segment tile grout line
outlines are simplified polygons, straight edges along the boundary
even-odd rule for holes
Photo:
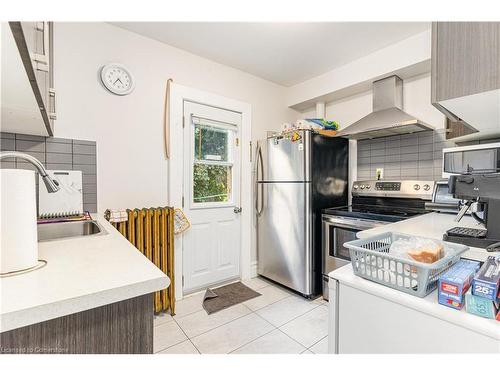
[[[276,330],[277,330],[284,334],[288,337],[293,341],[300,345],[300,346],[305,347],[305,346],[290,336],[279,328],[306,314],[316,309],[322,305],[318,305],[312,309],[286,322],[279,326],[276,326],[272,323],[263,317],[257,314],[258,316],[267,322],[272,326],[275,328],[275,329],[253,340],[246,344],[242,345],[243,346],[244,346],[255,340],[264,336]],[[308,348],[304,349],[308,351]],[[240,347],[236,349],[234,350],[236,350],[240,348]],[[268,305],[269,306],[272,304]]]
[[[258,314],[257,315],[257,311],[261,310],[266,307],[270,306],[287,298],[294,297],[294,295],[290,294],[274,302],[260,308],[256,310],[253,310],[244,304],[244,302],[240,303],[240,304],[245,306],[250,311],[247,313],[238,317],[218,326],[192,337],[188,337],[188,336],[174,317],[171,318],[177,325],[181,330],[187,338],[190,341],[200,354],[202,354],[196,346],[191,340],[195,338],[205,334],[251,314],[253,313],[257,316],[265,321],[271,325],[274,329],[258,337],[243,345],[242,346],[246,345],[255,340],[277,329],[295,342],[304,347],[304,346],[289,336],[278,328],[316,309],[323,304],[319,304],[310,310],[284,323],[280,326],[276,326]],[[201,309],[194,312],[188,314],[181,317],[181,319],[188,316],[196,313],[204,309]],[[159,350],[162,351],[181,343],[178,343]],[[271,284],[258,289],[263,289],[270,286],[277,287]],[[163,325],[170,322],[166,322],[156,325],[158,326]],[[314,303],[313,300],[309,302]],[[239,347],[232,351],[239,349]],[[187,340],[181,341],[183,342]]]
[[[316,309],[323,305],[316,305],[316,306],[309,310],[305,312],[278,326],[275,326],[274,324],[267,320],[263,317],[258,314],[261,317],[275,327],[279,329],[281,327],[304,315]],[[261,310],[260,308],[259,310],[255,310],[257,311]],[[268,305],[269,306],[272,304]],[[277,302],[279,302],[278,300]]]
[[[190,338],[188,337],[189,339],[193,339],[212,331],[219,328],[224,326],[230,323],[247,316],[252,314],[255,311],[251,311],[249,308],[250,312],[246,313],[245,314],[226,322],[226,323],[220,325],[216,327],[210,329],[204,332],[194,336]],[[234,306],[236,306],[235,304]]]
[[[314,346],[327,337],[328,337],[328,332],[327,335],[324,336],[320,339],[312,344],[311,346],[307,347],[307,350],[309,350]],[[315,351],[314,353],[316,354]]]
[[[246,343],[227,353],[225,354],[230,354],[235,352],[235,351],[240,349],[249,344],[273,332],[278,331],[283,333],[279,328],[274,326],[269,322],[263,318],[261,319],[263,319],[267,322],[272,325],[274,329]],[[304,348],[304,346],[292,338],[285,334],[287,336],[302,347]],[[307,350],[307,348],[304,349]]]
[[[312,309],[305,313],[300,315],[293,319],[285,323],[278,327],[276,327],[277,329],[288,337],[292,340],[299,344],[303,347],[305,347],[302,343],[299,342],[295,339],[289,335],[281,329],[280,328],[287,324],[312,311],[322,306],[323,305],[318,305],[318,306]],[[310,349],[306,347],[306,351],[307,350]],[[271,324],[273,323],[268,322]],[[323,336],[322,340],[324,338]],[[263,319],[265,320],[264,317]],[[313,344],[314,345],[317,343]]]
[[[181,342],[189,341],[198,352],[200,354],[202,354],[195,344],[194,344],[186,333],[176,320],[174,318],[173,320],[177,325],[182,332],[183,332],[187,339],[187,340]],[[177,345],[181,343],[176,344]]]
[[[188,336],[180,326],[178,322],[174,319],[173,319],[179,327],[189,340],[196,338],[207,333],[224,326],[237,320],[252,314],[253,312],[257,316],[265,321],[271,325],[275,329],[280,329],[274,325],[270,322],[255,312],[258,311],[277,302],[281,301],[287,298],[293,296],[289,296],[284,298],[267,305],[257,310],[252,310],[247,306],[243,303],[239,303],[246,307],[249,311],[249,312],[236,318],[230,320],[225,323],[192,337],[188,337]],[[188,316],[203,310],[201,309],[185,316]],[[166,322],[158,325],[157,326],[163,325],[170,322]],[[320,306],[320,305],[310,310],[311,311]],[[198,349],[194,343],[193,344],[198,351]],[[166,349],[172,346],[170,346],[162,350]],[[258,337],[259,338],[266,334]],[[238,305],[233,305],[236,306]],[[173,344],[176,345],[178,344]]]

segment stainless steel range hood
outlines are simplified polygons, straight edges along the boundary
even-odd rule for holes
[[[338,135],[353,139],[366,139],[411,133],[428,130],[434,130],[433,127],[402,110],[403,104],[403,83],[402,79],[395,75],[373,82],[373,112],[337,133]]]

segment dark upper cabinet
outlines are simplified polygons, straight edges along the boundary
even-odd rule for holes
[[[449,118],[447,138],[460,137],[460,140],[494,137],[500,135],[500,22],[434,22],[432,28],[432,88],[431,97],[433,105],[445,114]]]
[[[52,136],[54,131],[54,121],[56,117],[56,108],[53,69],[53,22],[9,22],[7,27],[5,23],[2,27],[6,44],[1,51],[6,53],[6,65],[2,67],[2,75],[9,78],[2,82],[2,110],[5,111],[5,117],[2,113],[2,131],[48,136]]]

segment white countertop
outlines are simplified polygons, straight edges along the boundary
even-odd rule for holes
[[[437,299],[437,291],[434,291],[424,298],[419,298],[365,279],[354,275],[351,264],[349,264],[329,273],[329,277],[337,280],[341,283],[362,291],[396,303],[435,317],[442,320],[474,331],[483,335],[488,336],[500,341],[500,322],[493,319],[484,318],[465,312],[465,310],[457,310],[438,304]]]
[[[146,294],[166,288],[171,284],[169,278],[134,247],[100,215],[92,215],[108,233],[104,235],[89,236],[44,242],[39,242],[39,258],[48,262],[45,267],[28,273],[0,279],[1,304],[0,309],[0,332],[6,331],[90,309]]]
[[[500,340],[500,322],[492,319],[483,318],[472,314],[466,313],[464,309],[460,311],[438,304],[436,290],[424,298],[413,296],[354,275],[351,264],[349,264],[329,273],[329,277],[335,279],[352,287],[411,308],[491,337]],[[469,216],[464,217],[459,223],[454,222],[455,215],[442,213],[430,213],[402,221],[363,231],[357,233],[358,238],[364,238],[390,231],[442,240],[442,236],[445,231],[455,226],[478,228],[479,226],[475,220]],[[471,247],[462,257],[483,261],[490,254],[483,249]]]
[[[422,215],[412,218],[356,233],[358,238],[364,238],[386,232],[398,232],[418,236],[442,240],[444,234],[447,230],[457,226],[475,228],[484,228],[471,217],[467,215],[463,217],[461,221],[457,223],[454,219],[456,215],[452,214],[432,212],[428,214]],[[488,255],[493,255],[484,249],[473,247],[463,254],[463,257],[480,261],[484,261]]]

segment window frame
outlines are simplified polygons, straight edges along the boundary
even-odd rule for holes
[[[191,130],[190,135],[191,152],[190,153],[190,186],[191,193],[189,205],[190,209],[221,208],[234,206],[236,201],[234,195],[235,180],[234,179],[234,169],[235,159],[234,154],[237,150],[235,146],[235,141],[238,131],[238,125],[192,115],[190,121]],[[210,165],[230,167],[231,171],[230,198],[228,201],[220,202],[194,202],[194,168],[195,164],[206,165]],[[208,128],[214,128],[228,131],[227,146],[227,161],[209,160],[200,160],[195,157],[195,132],[196,126],[202,126]]]

